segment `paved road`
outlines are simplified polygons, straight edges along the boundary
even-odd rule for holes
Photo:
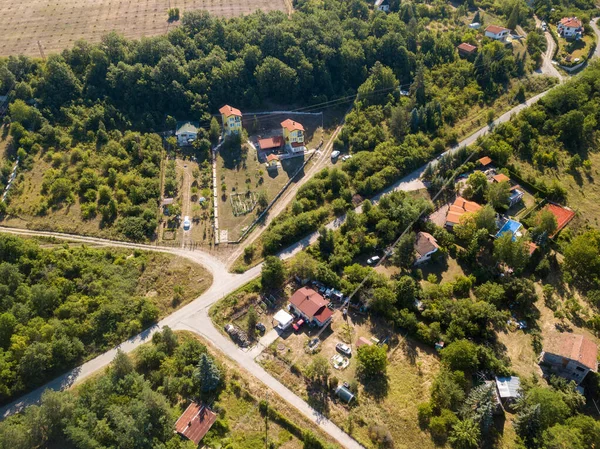
[[[147,342],[154,332],[167,325],[175,329],[184,329],[191,330],[207,338],[212,345],[240,364],[241,367],[271,388],[308,418],[313,420],[327,433],[345,447],[355,449],[362,447],[348,435],[309,406],[301,399],[270,375],[255,362],[252,354],[245,353],[219,332],[208,317],[207,311],[211,304],[258,276],[261,269],[261,264],[240,275],[229,273],[225,264],[211,254],[198,250],[190,251],[139,244],[127,243],[98,238],[49,232],[0,227],[0,232],[10,233],[28,236],[48,236],[90,244],[159,251],[182,256],[201,264],[213,274],[213,283],[207,291],[192,302],[162,320],[158,324],[121,344],[119,348],[126,352],[130,352],[141,344]],[[37,402],[45,389],[64,389],[84,379],[93,373],[107,366],[114,358],[117,348],[109,351],[57,378],[40,388],[22,397],[0,410],[0,419],[17,412],[26,406]],[[486,126],[443,154],[452,153],[461,147],[471,145],[480,137],[488,133],[493,126],[509,121],[512,116],[545,96],[546,91],[517,106],[494,121],[491,127]],[[424,187],[420,177],[427,166],[426,164],[400,180],[373,199],[377,201],[385,194],[398,190],[413,191]],[[318,233],[313,233],[280,253],[280,257],[287,259],[317,239]],[[344,221],[345,217],[340,217],[326,225],[330,229],[337,229]],[[600,32],[595,21],[591,24],[600,38]],[[595,56],[600,56],[600,44],[596,51]]]
[[[598,26],[598,22],[600,19],[596,18],[592,20],[591,19],[590,24],[595,33],[597,37],[597,43],[593,57],[596,58],[600,57],[600,29]]]
[[[309,406],[306,402],[284,386],[254,361],[255,353],[245,353],[217,330],[208,316],[208,309],[214,303],[260,275],[261,264],[242,274],[229,273],[226,266],[220,260],[209,254],[199,250],[186,250],[120,242],[97,238],[49,232],[0,227],[0,232],[29,236],[46,236],[89,244],[166,252],[187,258],[205,266],[213,276],[213,282],[210,288],[195,300],[165,318],[152,327],[133,337],[116,347],[51,381],[45,385],[21,397],[12,403],[0,409],[0,419],[4,418],[18,412],[27,406],[38,402],[45,389],[62,390],[82,381],[94,373],[106,367],[111,363],[119,349],[125,352],[131,352],[139,346],[149,341],[155,332],[166,326],[176,329],[190,330],[205,337],[213,346],[238,363],[244,369],[274,391],[343,446],[350,449],[365,449],[339,428]]]

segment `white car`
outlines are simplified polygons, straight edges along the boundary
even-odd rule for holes
[[[336,150],[331,153],[331,159],[333,160],[337,159],[340,155],[340,151]]]
[[[372,265],[376,264],[378,261],[379,263],[380,257],[378,256],[372,256],[367,260],[367,264]]]
[[[336,350],[347,356],[351,356],[351,348],[347,345],[341,342],[336,344]]]
[[[185,216],[183,222],[183,227],[184,231],[188,231],[191,227],[191,222],[189,218],[189,216]]]
[[[349,154],[347,155],[342,156],[341,160],[344,162],[352,158],[352,155]]]

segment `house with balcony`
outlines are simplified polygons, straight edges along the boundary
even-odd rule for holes
[[[224,105],[220,110],[223,130],[224,135],[239,134],[242,130],[242,114],[240,110],[228,105]]]
[[[582,39],[584,31],[582,21],[576,17],[566,17],[561,19],[557,26],[558,34],[563,37],[567,39]]]
[[[283,130],[283,136],[285,144],[286,149],[294,153],[300,153],[306,151],[305,142],[305,131],[303,125],[291,119],[287,119],[281,123]]]

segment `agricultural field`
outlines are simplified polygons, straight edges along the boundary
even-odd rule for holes
[[[126,0],[100,0],[92,2],[84,0],[26,0],[22,2],[16,2],[12,0],[0,0],[0,9],[4,18],[0,23],[0,34],[2,38],[0,45],[0,56],[23,54],[30,56],[40,56],[40,45],[44,54],[55,53],[70,47],[78,40],[82,39],[92,42],[99,42],[104,34],[115,31],[130,39],[164,34],[178,23],[168,21],[168,8],[179,8],[181,15],[190,10],[206,10],[215,15],[229,18],[249,14],[259,9],[265,12],[276,10],[288,12],[288,3],[284,0]]]

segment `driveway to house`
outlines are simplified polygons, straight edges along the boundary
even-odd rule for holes
[[[598,22],[600,18],[596,18],[592,20],[591,19],[590,24],[596,35],[596,40],[597,44],[594,53],[592,57],[596,58],[600,57],[600,29],[598,26]]]

